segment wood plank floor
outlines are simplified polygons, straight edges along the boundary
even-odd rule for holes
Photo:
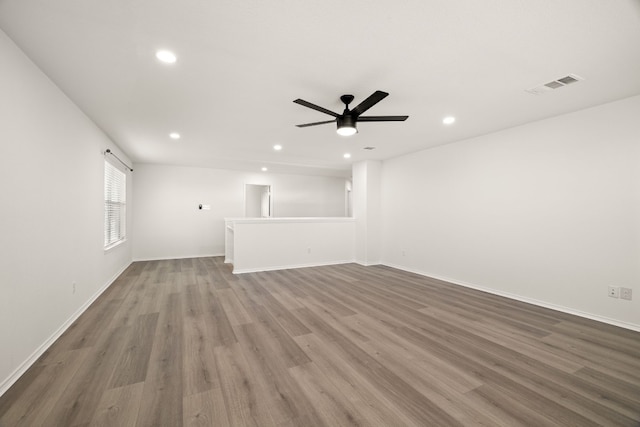
[[[640,426],[640,333],[537,307],[385,267],[362,267],[355,264],[247,274],[235,276],[219,257],[133,263],[0,400],[0,426],[332,426]]]

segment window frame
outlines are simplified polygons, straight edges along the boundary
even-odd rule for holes
[[[126,219],[127,213],[126,206],[127,174],[117,166],[105,159],[104,170],[104,191],[103,198],[104,202],[103,209],[104,218],[103,227],[103,247],[105,252],[110,250],[127,241],[127,223]]]

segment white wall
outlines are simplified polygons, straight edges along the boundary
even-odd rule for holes
[[[356,223],[355,261],[363,265],[375,265],[380,263],[381,255],[381,195],[380,191],[381,185],[381,173],[382,165],[380,161],[368,160],[353,164],[353,210]]]
[[[134,237],[134,259],[154,259],[220,255],[224,254],[224,218],[244,216],[244,187],[246,183],[272,186],[273,217],[333,217],[345,215],[345,178],[259,173],[203,168],[139,164],[134,166],[136,178],[133,191],[135,202],[133,233]],[[211,205],[211,211],[197,209],[199,203]]]
[[[237,219],[229,222],[234,231],[226,230],[233,238],[233,252],[231,256],[235,273],[241,273],[315,266],[354,262],[355,220],[350,218],[269,218],[267,219]]]
[[[640,328],[640,95],[631,98],[394,159],[384,162],[382,179],[384,263],[410,270],[581,313],[603,320],[607,319],[636,328]],[[634,288],[634,301],[607,298],[607,284]]]
[[[131,260],[130,242],[107,253],[103,252],[104,157],[102,153],[107,147],[119,153],[110,141],[12,42],[4,33],[0,31],[0,136],[1,146],[0,189],[2,219],[0,223],[2,239],[0,252],[0,395],[18,377],[68,321],[76,316]],[[76,281],[76,293],[72,292]]]

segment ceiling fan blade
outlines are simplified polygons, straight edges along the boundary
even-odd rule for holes
[[[301,99],[297,99],[293,101],[293,102],[307,107],[324,113],[332,116],[337,117],[340,115],[332,111],[308,102]]]
[[[409,117],[407,116],[361,116],[356,120],[359,122],[372,122],[393,121],[404,121]]]
[[[373,106],[380,101],[389,95],[388,93],[378,90],[363,101],[357,106],[351,110],[351,114],[357,117]]]
[[[319,125],[323,124],[334,123],[337,121],[335,120],[329,120],[327,121],[323,121],[319,122],[309,123],[297,125],[295,126],[299,127],[306,127]]]

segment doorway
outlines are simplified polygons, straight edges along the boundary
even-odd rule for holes
[[[245,217],[252,218],[267,218],[272,216],[272,193],[270,185],[249,184],[245,184]]]

